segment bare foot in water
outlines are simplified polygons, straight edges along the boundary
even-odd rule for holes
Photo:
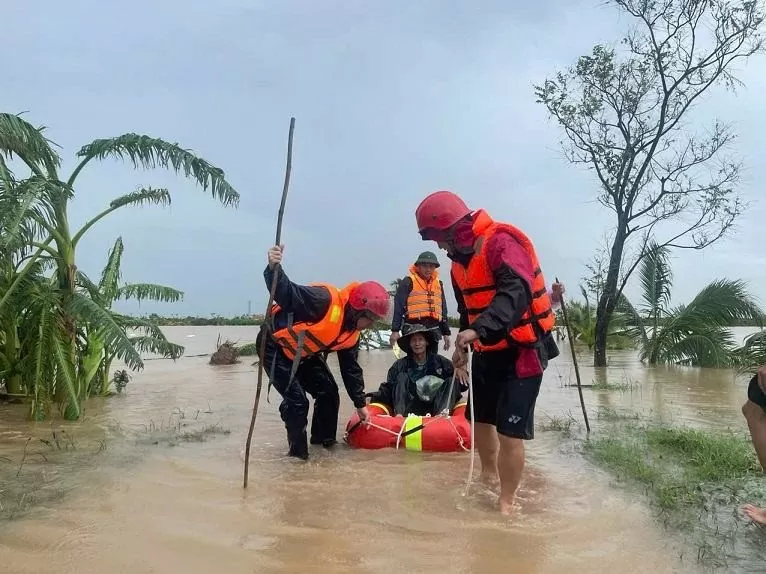
[[[757,507],[751,504],[743,506],[742,510],[746,516],[752,520],[752,521],[762,525],[766,525],[766,508]]]
[[[499,503],[500,513],[504,516],[508,516],[512,515],[516,511],[515,496],[511,496],[505,498],[501,496],[499,499]]]

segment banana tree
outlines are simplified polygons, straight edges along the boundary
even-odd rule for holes
[[[7,167],[4,156],[0,154],[0,373],[0,381],[4,381],[9,394],[20,394],[24,392],[20,351],[22,332],[19,324],[24,318],[26,307],[24,293],[29,291],[34,284],[44,281],[45,258],[32,255],[36,231],[30,215],[38,207],[37,196],[44,193],[44,186],[34,179],[23,182],[16,182]]]
[[[182,300],[183,292],[170,287],[155,284],[139,283],[120,284],[121,272],[121,262],[124,249],[122,238],[118,237],[109,253],[107,263],[102,272],[99,283],[95,286],[84,273],[78,272],[78,285],[95,301],[104,309],[109,310],[117,323],[138,332],[127,336],[133,347],[140,352],[150,352],[168,358],[176,359],[183,355],[184,347],[168,341],[157,324],[148,319],[139,319],[117,314],[111,310],[114,302],[120,299],[146,300],[164,302],[176,302]],[[120,349],[108,347],[104,337],[99,329],[90,328],[84,334],[83,381],[89,397],[95,394],[105,395],[109,393],[111,366]]]
[[[0,313],[10,313],[18,323],[23,315],[26,330],[15,345],[27,368],[20,376],[27,381],[26,387],[42,391],[41,401],[45,401],[52,391],[66,419],[78,419],[89,387],[88,375],[91,370],[83,365],[83,357],[96,350],[87,350],[88,336],[97,337],[114,358],[119,358],[131,369],[142,368],[140,350],[160,343],[162,334],[155,326],[138,324],[135,320],[117,315],[92,296],[87,279],[76,267],[76,250],[79,243],[94,225],[113,212],[124,207],[151,204],[163,206],[171,204],[169,190],[143,187],[115,199],[77,230],[72,233],[68,216],[68,207],[79,175],[94,160],[129,159],[136,168],[167,168],[191,178],[225,206],[236,206],[240,197],[226,180],[223,171],[178,145],[161,139],[131,133],[109,139],[98,139],[80,149],[76,156],[81,160],[67,180],[59,178],[60,159],[51,142],[44,137],[42,128],[36,128],[18,116],[0,113],[0,179],[3,183],[3,193],[17,198],[21,219],[32,234],[27,241],[23,264],[15,273],[4,276],[7,285],[0,294]],[[39,268],[38,261],[53,266],[54,273],[50,280],[35,283],[34,297],[28,297],[24,290],[27,280]],[[27,179],[17,179],[3,157],[20,162],[29,172]],[[143,328],[143,338],[131,339],[126,330],[137,327]],[[47,412],[47,406],[38,404],[32,415],[39,418]],[[30,303],[20,309],[11,304],[19,298]],[[11,348],[10,337],[6,337],[4,347]]]
[[[744,283],[738,280],[716,280],[704,287],[688,305],[670,307],[673,278],[669,263],[669,249],[651,245],[647,257],[643,260],[640,270],[640,277],[642,288],[642,305],[637,309],[624,297],[617,308],[627,317],[630,326],[629,333],[639,344],[641,360],[650,364],[677,364],[706,367],[720,367],[731,366],[737,362],[737,353],[730,327],[740,321],[761,322],[764,314],[747,290]]]
[[[587,345],[588,349],[592,349],[595,343],[596,323],[596,309],[591,304],[588,291],[581,285],[580,290],[583,297],[583,302],[576,300],[571,300],[567,302],[568,319],[569,327],[575,342]],[[625,327],[623,316],[617,311],[610,322],[607,343],[607,349],[625,349],[633,346],[633,342],[624,332]],[[559,308],[556,312],[556,317],[558,325],[565,325],[563,313]]]

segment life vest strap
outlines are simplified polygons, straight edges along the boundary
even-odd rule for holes
[[[471,295],[477,293],[483,292],[492,291],[496,290],[496,284],[495,283],[476,287],[468,287],[461,290],[463,295]]]
[[[527,318],[521,320],[519,325],[526,325],[534,323],[549,316],[553,313],[552,309],[548,309],[540,314],[531,315]]]

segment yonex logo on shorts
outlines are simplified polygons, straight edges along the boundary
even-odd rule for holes
[[[518,423],[521,419],[522,417],[515,415],[511,415],[513,416],[509,417],[508,422],[513,423],[513,424]]]

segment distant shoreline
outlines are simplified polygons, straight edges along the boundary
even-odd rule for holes
[[[245,315],[229,317],[214,315],[208,317],[194,316],[187,316],[183,317],[175,316],[163,316],[154,314],[140,316],[136,315],[130,315],[150,320],[156,324],[162,326],[260,326],[263,321],[263,315],[257,315],[249,316]],[[754,322],[738,322],[728,325],[728,327],[758,327],[762,326]],[[458,318],[450,317],[449,322],[451,327],[456,328],[459,326]],[[390,329],[390,323],[379,323],[375,328],[382,329]],[[563,323],[559,323],[559,326],[563,327]]]
[[[135,315],[131,316],[151,321],[157,325],[162,326],[260,326],[263,321],[263,315],[255,315],[251,316],[245,315],[229,317],[214,315],[208,317],[192,316],[164,316],[155,314],[141,316]],[[380,322],[375,327],[376,329],[383,330],[390,329],[390,323]],[[455,328],[459,326],[459,321],[455,318],[449,318],[449,322],[451,327]]]

